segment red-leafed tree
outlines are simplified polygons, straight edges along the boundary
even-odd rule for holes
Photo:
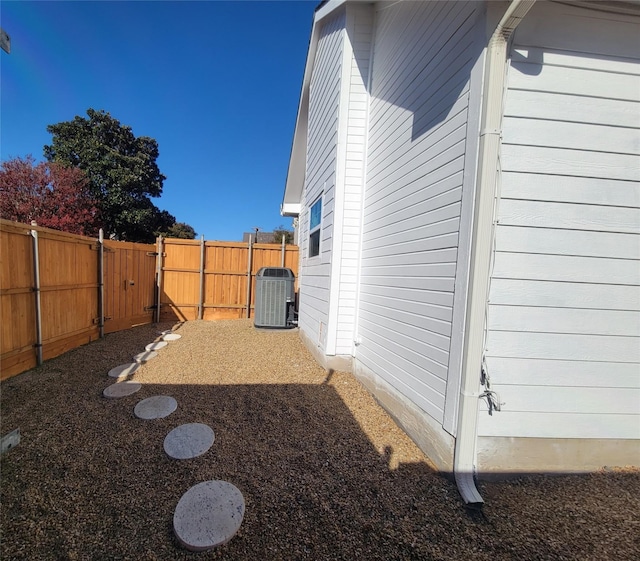
[[[96,235],[99,227],[97,204],[91,193],[88,181],[83,171],[77,168],[67,167],[55,162],[46,162],[36,163],[32,155],[25,158],[16,158],[3,162],[0,168],[0,217],[29,224],[33,221],[42,226],[77,234]]]

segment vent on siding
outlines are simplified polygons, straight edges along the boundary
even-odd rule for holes
[[[293,308],[295,300],[295,290],[294,286],[295,276],[289,268],[263,267],[258,272],[256,276],[256,297],[254,323],[255,327],[282,328],[293,327]]]

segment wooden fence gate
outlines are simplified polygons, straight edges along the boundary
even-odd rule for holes
[[[152,245],[135,243],[104,241],[104,333],[110,333],[130,328],[137,325],[152,323],[154,319],[155,300],[156,247]]]
[[[43,361],[99,338],[102,333],[109,333],[154,321],[156,276],[156,246],[105,240],[102,245],[96,239],[8,221],[0,219],[0,379],[4,379],[34,367]]]

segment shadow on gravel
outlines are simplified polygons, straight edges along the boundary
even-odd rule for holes
[[[587,476],[533,477],[481,486],[487,502],[483,515],[468,515],[453,483],[432,471],[426,463],[391,465],[392,446],[378,453],[328,378],[321,384],[219,385],[144,385],[138,393],[115,401],[101,398],[105,371],[139,348],[124,339],[109,356],[70,372],[64,361],[2,383],[2,433],[20,425],[23,442],[1,458],[2,559],[193,559],[197,556],[182,549],[172,534],[172,515],[179,498],[193,485],[209,479],[223,479],[239,487],[246,500],[246,514],[239,532],[227,545],[197,557],[229,560],[444,559],[632,559],[639,545],[637,540],[640,482],[638,473],[611,472]],[[193,422],[206,423],[215,430],[215,444],[204,456],[184,461],[170,460],[163,451],[164,436],[177,425]],[[178,410],[165,418],[147,422],[133,417],[135,403],[156,394],[172,395],[178,402]]]

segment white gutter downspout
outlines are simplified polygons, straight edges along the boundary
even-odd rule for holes
[[[485,62],[484,89],[481,115],[475,209],[473,222],[467,307],[467,327],[464,334],[462,373],[457,432],[454,455],[454,473],[457,486],[466,506],[480,508],[484,502],[475,485],[474,479],[479,403],[479,384],[484,342],[485,315],[488,293],[493,234],[494,206],[497,188],[503,105],[508,47],[508,42],[517,26],[534,4],[536,0],[513,0],[498,24],[488,43]]]

